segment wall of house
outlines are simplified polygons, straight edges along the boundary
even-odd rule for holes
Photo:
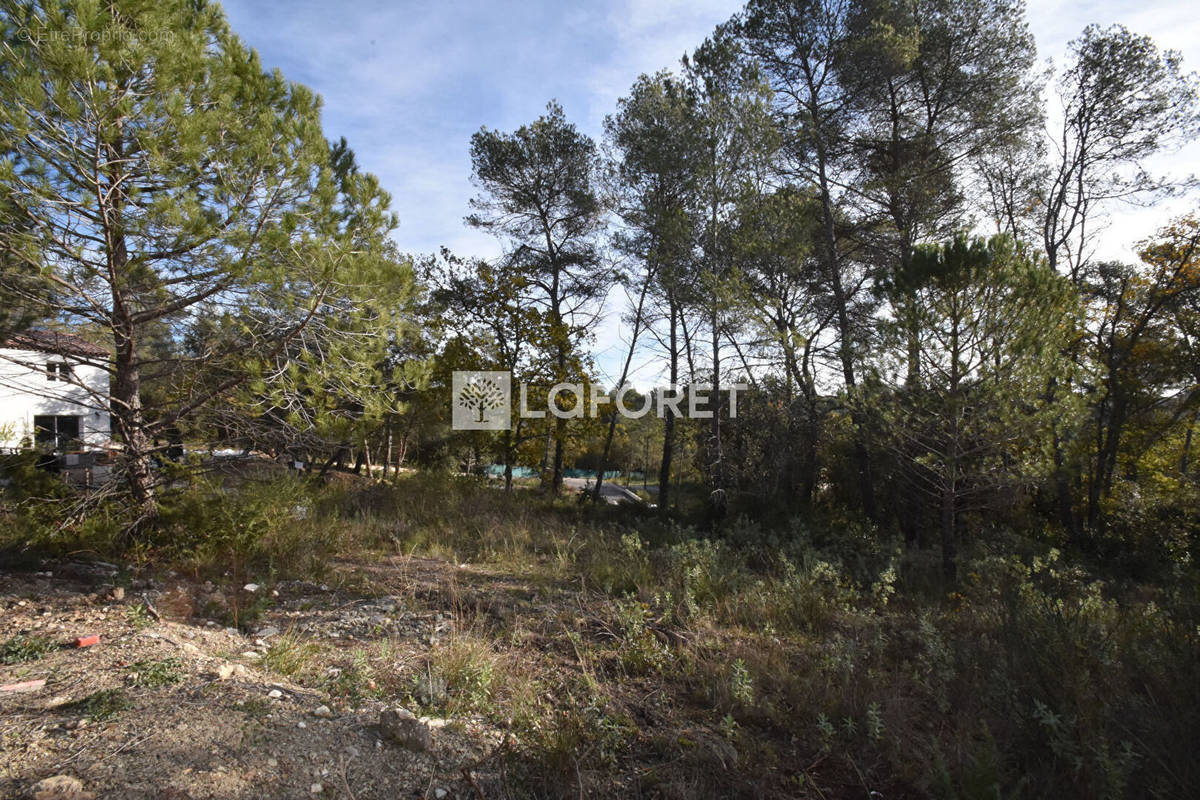
[[[76,416],[80,417],[80,437],[87,449],[97,449],[107,447],[111,438],[111,424],[108,412],[109,374],[101,368],[80,363],[77,357],[22,350],[0,349],[0,448],[17,448],[33,440],[35,415]],[[46,363],[65,361],[71,365],[72,377],[69,381],[48,379]]]

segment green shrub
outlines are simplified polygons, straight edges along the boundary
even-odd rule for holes
[[[176,657],[159,660],[142,660],[130,665],[133,685],[146,688],[159,688],[180,683],[184,678],[182,661]]]
[[[235,583],[257,574],[301,575],[308,577],[324,573],[328,557],[339,546],[338,521],[315,518],[311,508],[311,489],[299,478],[288,476],[266,482],[246,481],[228,487],[216,481],[202,481],[183,489],[164,494],[161,500],[161,512],[147,541],[169,559],[191,566],[197,573],[232,570]]]
[[[57,648],[56,644],[47,637],[31,634],[14,636],[0,646],[0,663],[11,665],[39,660],[43,657]]]
[[[117,688],[110,688],[97,691],[80,700],[66,706],[63,708],[84,713],[93,722],[103,721],[129,709],[131,704],[124,690]]]
[[[262,663],[266,669],[284,676],[295,676],[306,671],[319,652],[319,648],[316,644],[301,637],[292,631],[288,631],[272,639],[269,647],[263,656]]]

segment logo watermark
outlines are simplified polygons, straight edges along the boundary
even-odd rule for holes
[[[599,416],[601,407],[611,404],[620,416],[632,419],[644,417],[653,410],[658,418],[664,418],[669,411],[676,418],[711,419],[715,413],[714,404],[720,400],[714,396],[713,387],[707,384],[692,384],[685,387],[673,386],[640,396],[640,404],[630,408],[625,399],[636,389],[626,384],[612,396],[596,388],[579,383],[559,383],[549,388],[544,409],[530,408],[528,385],[523,382],[519,384],[519,416],[524,419],[542,419],[550,416],[561,419],[568,419]],[[509,430],[512,421],[511,373],[507,371],[454,371],[452,378],[452,427],[457,430]],[[749,388],[747,384],[736,383],[720,387],[720,392],[728,394],[728,418],[737,418],[737,394]]]
[[[136,30],[117,28],[108,28],[101,30],[91,30],[81,27],[71,26],[61,29],[40,28],[36,29],[21,28],[16,31],[16,39],[21,42],[39,45],[52,42],[67,43],[78,45],[85,44],[96,45],[120,42],[130,44],[164,42],[170,43],[175,41],[176,33],[170,29]]]
[[[511,373],[507,371],[454,371],[452,378],[452,427],[457,430],[507,430],[511,424]]]

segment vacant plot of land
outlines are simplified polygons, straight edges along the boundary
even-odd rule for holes
[[[380,675],[417,661],[454,632],[451,598],[460,570],[448,564],[408,561],[372,570],[369,578],[408,586],[405,597],[346,591],[345,587],[296,583],[276,587],[269,612],[256,618],[248,634],[204,618],[227,615],[233,602],[214,587],[170,578],[163,582],[134,581],[138,589],[115,586],[107,569],[72,563],[46,564],[40,573],[2,574],[0,641],[8,642],[0,675],[1,684],[46,683],[0,694],[0,797],[21,797],[41,779],[57,775],[76,776],[86,791],[102,798],[247,798],[316,796],[370,798],[455,794],[499,786],[499,751],[504,735],[475,715],[424,719],[432,734],[433,749],[423,753],[397,745],[378,727],[380,712],[388,706],[379,680],[367,676],[367,652],[378,663],[382,646],[390,663],[378,664]],[[84,634],[99,634],[99,644],[79,649],[72,643]],[[257,599],[243,589],[243,602]]]

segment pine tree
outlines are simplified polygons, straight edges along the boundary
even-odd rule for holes
[[[342,269],[368,240],[390,225],[385,196],[367,181],[358,182],[360,214],[351,220],[339,211],[339,188],[320,126],[320,101],[310,90],[263,68],[257,56],[232,33],[217,3],[195,0],[87,2],[83,0],[27,0],[11,4],[1,24],[4,69],[0,71],[0,182],[9,188],[10,213],[29,222],[29,230],[5,239],[6,258],[37,270],[53,293],[54,315],[102,332],[112,350],[110,409],[122,450],[120,467],[137,516],[147,518],[157,511],[151,463],[154,436],[207,406],[246,379],[243,356],[250,351],[270,360],[312,322]],[[166,369],[146,351],[149,332],[167,328],[169,341],[180,342],[216,317],[230,320],[238,334],[208,339],[218,347]],[[149,383],[173,381],[173,406],[147,412],[143,397]]]

